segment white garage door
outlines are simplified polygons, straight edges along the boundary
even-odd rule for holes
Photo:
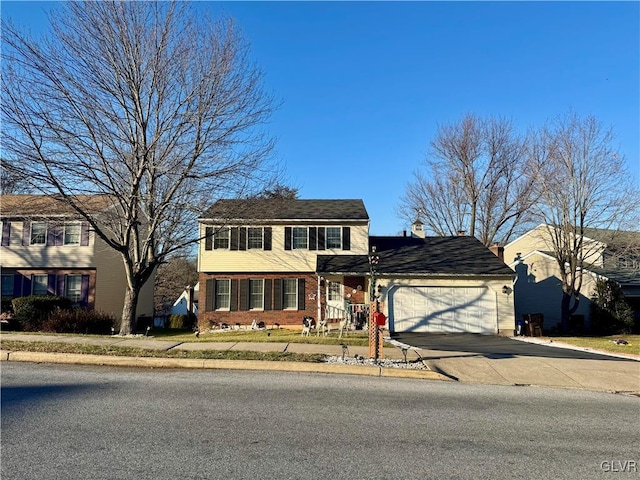
[[[497,333],[496,322],[496,304],[495,293],[486,288],[428,287],[400,287],[390,293],[389,305],[392,312],[392,329],[396,332],[459,333],[475,333],[492,334]]]

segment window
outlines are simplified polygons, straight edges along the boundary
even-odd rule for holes
[[[342,247],[341,236],[341,227],[326,227],[326,248],[329,249],[336,248],[338,249]]]
[[[81,299],[82,293],[82,275],[67,275],[65,282],[65,296],[70,299],[74,303],[79,303]]]
[[[1,274],[1,295],[4,299],[4,297],[12,297],[14,293],[13,288],[14,290],[14,281],[13,274]]]
[[[48,295],[48,275],[44,274],[45,275],[32,275],[32,295]]]
[[[252,280],[249,280],[250,302],[250,309],[257,309],[261,310],[264,309],[264,281],[260,279]]]
[[[333,301],[340,300],[341,298],[341,284],[337,282],[328,282],[328,299],[329,301]]]
[[[46,237],[47,227],[46,222],[33,222],[31,225],[31,230],[30,245],[46,245]]]
[[[215,303],[216,309],[229,310],[230,308],[230,301],[231,295],[230,282],[232,281],[228,280],[216,280],[216,287],[215,291],[216,295],[216,301]]]
[[[293,233],[293,249],[306,249],[308,246],[308,231],[306,227],[294,227],[292,231]]]
[[[260,227],[249,227],[247,230],[247,249],[263,249],[263,229]]]
[[[64,229],[64,240],[63,245],[80,245],[81,233],[81,227],[79,223],[74,223],[70,224],[65,224]]]
[[[229,228],[221,228],[214,234],[214,249],[229,249],[230,243],[230,232]]]
[[[283,309],[297,309],[297,289],[298,283],[297,279],[283,279]]]

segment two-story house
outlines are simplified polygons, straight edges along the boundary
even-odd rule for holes
[[[288,200],[276,199],[220,200],[213,205],[199,221],[199,232],[202,239],[199,245],[198,263],[200,292],[199,321],[201,328],[225,324],[250,324],[254,319],[268,324],[300,325],[303,315],[318,318],[327,314],[320,309],[335,304],[336,311],[328,315],[338,318],[343,317],[345,286],[343,282],[326,282],[316,272],[317,256],[324,253],[334,255],[367,255],[369,218],[362,200]],[[354,303],[363,304],[365,280],[363,276],[346,282],[357,291],[353,296]]]
[[[3,302],[13,298],[31,295],[55,295],[68,297],[77,305],[113,315],[117,319],[121,317],[125,297],[126,279],[121,256],[107,245],[93,232],[88,223],[58,197],[42,195],[0,195],[1,239],[0,256],[2,298]],[[142,289],[138,306],[138,315],[153,316],[153,278]],[[108,197],[96,195],[81,198],[83,203],[90,206],[98,214],[109,208],[111,203]]]
[[[524,314],[539,313],[544,314],[544,324],[546,328],[558,327],[561,320],[561,305],[562,292],[559,266],[555,257],[553,243],[551,236],[553,229],[550,225],[541,224],[504,246],[504,256],[508,264],[516,271],[517,279],[515,286],[516,317],[521,319]],[[620,284],[626,300],[634,311],[637,318],[640,313],[640,232],[624,232],[590,228],[585,230],[582,240],[583,269],[579,305],[573,316],[572,326],[590,328],[590,300],[594,292],[598,279],[610,279]]]
[[[198,259],[200,293],[199,328],[235,324],[248,325],[254,320],[270,325],[276,324],[301,326],[302,316],[327,319],[330,323],[349,318],[356,322],[366,320],[373,274],[376,286],[374,290],[388,319],[390,331],[412,331],[446,333],[459,332],[512,335],[514,331],[512,284],[513,271],[498,257],[473,237],[425,237],[420,225],[414,225],[411,236],[387,237],[369,236],[369,218],[362,200],[314,200],[253,199],[249,200],[222,200],[215,203],[199,223],[200,241]]]

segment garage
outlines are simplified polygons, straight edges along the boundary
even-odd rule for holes
[[[496,293],[485,287],[464,287],[402,286],[390,289],[388,299],[389,303],[390,323],[391,330],[395,332],[452,333],[465,332],[469,333],[492,334],[497,333]]]

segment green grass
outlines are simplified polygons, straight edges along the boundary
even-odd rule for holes
[[[204,359],[289,361],[319,363],[325,356],[321,354],[303,354],[288,352],[221,351],[213,350],[195,351],[173,350],[169,351],[127,347],[109,346],[101,346],[82,344],[72,344],[52,342],[29,342],[9,340],[3,340],[1,346],[3,350],[35,352],[83,354],[141,357],[169,358]]]
[[[640,335],[630,335],[596,336],[591,336],[569,337],[560,336],[548,337],[552,341],[561,343],[565,343],[585,348],[615,353],[620,353],[640,355]],[[613,342],[614,339],[622,339],[628,341],[629,345],[618,345]]]
[[[340,338],[337,331],[333,331],[326,337],[321,335],[317,336],[314,330],[310,336],[302,336],[300,330],[279,329],[259,330],[220,331],[213,333],[201,333],[198,339],[191,330],[152,329],[149,334],[159,340],[167,340],[179,342],[273,342],[335,345],[346,344],[350,346],[368,346],[368,331],[352,331]]]

